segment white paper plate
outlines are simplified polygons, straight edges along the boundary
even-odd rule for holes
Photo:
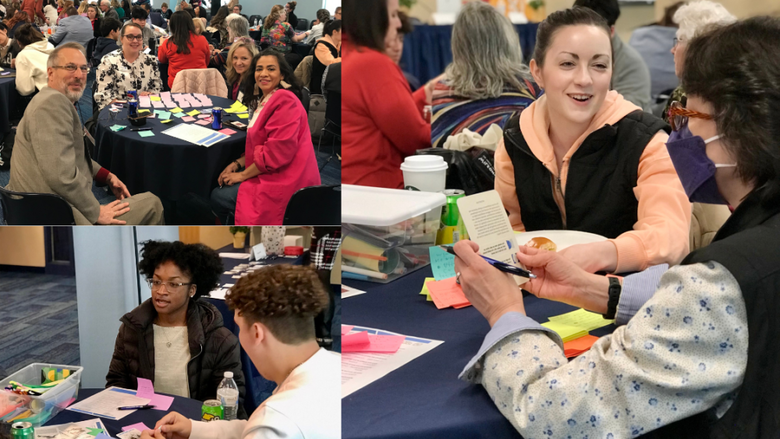
[[[519,246],[524,246],[530,239],[538,237],[544,237],[553,241],[557,246],[558,251],[573,245],[600,242],[608,239],[603,236],[587,232],[564,230],[539,230],[541,231],[523,232],[516,233],[516,241]]]

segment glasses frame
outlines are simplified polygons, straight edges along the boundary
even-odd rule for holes
[[[167,292],[178,291],[182,286],[189,285],[195,285],[191,282],[185,283],[181,282],[175,283],[177,282],[166,282],[160,281],[160,287],[165,286]],[[158,280],[152,278],[147,278],[146,281],[151,291],[157,291],[161,288],[158,287],[156,289],[153,284]]]
[[[90,70],[89,66],[83,66],[69,65],[67,66],[52,66],[52,68],[57,69],[62,69],[67,70],[70,74],[74,73],[78,70],[80,70],[85,74],[89,74]]]
[[[681,102],[677,101],[673,101],[671,104],[667,114],[669,122],[673,131],[677,131],[687,125],[690,117],[706,120],[712,120],[712,115],[688,109],[683,106]]]
[[[143,34],[141,35],[131,35],[127,34],[122,37],[128,39],[128,41],[143,41]]]

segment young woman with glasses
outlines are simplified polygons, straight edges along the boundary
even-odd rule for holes
[[[147,279],[151,292],[151,297],[132,311],[123,316],[108,374],[106,387],[113,386],[136,390],[138,377],[152,380],[157,392],[187,397],[203,401],[215,398],[218,386],[225,371],[231,371],[239,388],[241,403],[245,393],[238,338],[223,326],[222,314],[212,305],[199,299],[217,287],[220,276],[224,269],[220,258],[216,252],[201,244],[185,244],[181,242],[148,241],[144,243],[139,270]],[[239,417],[246,414],[239,403]]]

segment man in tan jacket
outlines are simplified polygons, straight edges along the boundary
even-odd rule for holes
[[[87,64],[83,47],[77,43],[65,43],[50,54],[47,65],[48,83],[31,101],[18,127],[11,164],[10,181],[7,188],[12,191],[36,193],[52,193],[63,197],[72,207],[76,225],[105,224],[139,224],[150,225],[163,224],[163,209],[159,198],[149,192],[131,196],[126,186],[114,175],[90,158],[83,139],[84,134],[79,117],[74,105],[80,98],[84,91],[87,73]],[[91,191],[93,180],[107,185],[118,199],[102,207]]]

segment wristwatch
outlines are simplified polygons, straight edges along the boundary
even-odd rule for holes
[[[602,315],[606,319],[611,320],[615,318],[617,307],[622,289],[619,279],[615,277],[609,277],[608,303],[607,309],[607,313]]]

